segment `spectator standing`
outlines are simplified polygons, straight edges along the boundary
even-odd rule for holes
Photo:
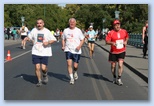
[[[17,31],[15,27],[12,31],[13,39],[14,40],[16,40],[17,36]]]
[[[142,30],[142,36],[143,50],[143,58],[147,59],[146,58],[146,56],[148,48],[148,19],[145,23],[145,25]]]
[[[7,29],[8,41],[11,37],[10,34],[11,36],[11,32],[10,28],[7,28]]]

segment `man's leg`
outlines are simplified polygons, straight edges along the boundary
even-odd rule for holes
[[[72,65],[72,61],[73,60],[69,59],[67,61],[67,67],[70,78],[70,84],[74,84],[73,72]]]
[[[74,62],[74,79],[77,80],[78,78],[77,70],[78,68],[78,63],[76,62]]]
[[[122,80],[121,82],[121,78],[123,71],[123,61],[121,60],[119,60],[118,65],[118,81],[117,79],[118,85],[123,85]]]
[[[35,73],[37,77],[38,81],[37,86],[41,86],[42,84],[41,75],[40,68],[41,70],[40,65],[41,64],[35,64]]]
[[[43,82],[46,84],[48,81],[47,70],[47,66],[44,64],[40,65],[42,66],[43,80]]]
[[[147,36],[144,40],[145,44],[144,45],[144,50],[143,57],[146,58],[146,56],[148,48],[148,40]]]
[[[113,83],[116,83],[116,62],[112,62],[111,65],[111,70],[113,77]]]

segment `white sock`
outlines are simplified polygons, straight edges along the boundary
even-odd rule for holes
[[[69,74],[71,79],[73,79],[73,74]]]

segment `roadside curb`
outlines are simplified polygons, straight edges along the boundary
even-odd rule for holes
[[[4,40],[4,47],[7,46],[16,44],[20,44],[21,42],[21,40]]]

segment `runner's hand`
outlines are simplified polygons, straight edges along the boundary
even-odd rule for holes
[[[43,45],[46,46],[50,43],[47,41],[43,41]]]
[[[79,46],[75,49],[78,51],[82,48]]]
[[[65,48],[66,47],[62,47],[63,52]]]

